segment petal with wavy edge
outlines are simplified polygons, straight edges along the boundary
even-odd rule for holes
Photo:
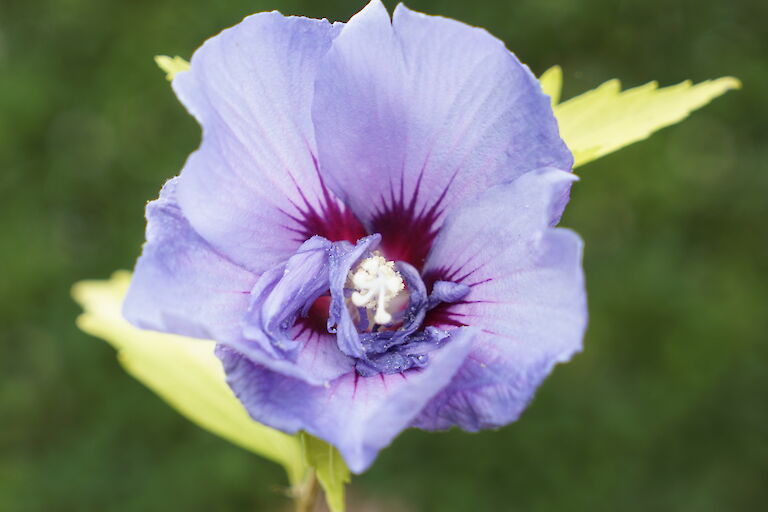
[[[336,446],[353,472],[360,473],[370,466],[379,451],[390,443],[413,419],[430,399],[449,383],[465,359],[474,333],[470,328],[453,330],[453,338],[432,354],[430,363],[426,368],[409,370],[402,374],[382,375],[364,378],[353,372],[337,379],[326,386],[310,386],[303,382],[268,370],[253,363],[236,351],[220,346],[216,352],[223,361],[230,385],[253,418],[280,430],[291,433],[303,430]]]
[[[384,252],[396,245],[400,251],[411,252],[410,246],[422,244],[422,253],[390,256],[420,266],[443,213],[492,185],[507,182],[524,173],[547,165],[569,170],[573,159],[560,137],[549,100],[530,71],[498,40],[485,31],[450,19],[420,14],[398,5],[392,21],[382,3],[375,0],[349,21],[335,40],[318,73],[313,115],[322,171],[330,186],[372,232],[382,232]]]
[[[227,259],[215,250],[192,229],[176,201],[178,177],[166,182],[158,198],[147,206],[146,242],[137,264],[123,308],[126,318],[137,327],[199,338],[222,340],[240,336],[240,321],[248,307],[249,293],[258,277]]]
[[[530,401],[539,385],[556,363],[566,361],[580,349],[587,319],[586,300],[581,262],[582,243],[578,236],[568,230],[549,227],[552,208],[575,178],[572,174],[550,169],[524,175],[513,183],[496,187],[450,217],[436,242],[427,265],[426,273],[467,284],[472,289],[464,299],[454,304],[442,305],[432,312],[427,322],[437,326],[470,325],[480,330],[467,360],[452,382],[422,412],[413,425],[429,430],[444,429],[455,425],[470,431],[501,426],[515,420]]]
[[[236,340],[224,343],[251,355],[253,343],[276,360],[262,363],[274,368],[284,368],[292,362],[296,367],[289,373],[315,384],[328,382],[353,369],[353,362],[338,349],[336,339],[325,330],[325,325],[311,325],[312,319],[307,316],[314,301],[329,288],[329,254],[333,244],[322,237],[313,237],[303,244],[287,263],[263,274],[252,291],[252,302],[244,323],[243,334],[248,341]],[[257,350],[257,361],[266,361],[260,355]]]
[[[315,138],[310,113],[317,67],[341,27],[322,20],[284,16],[273,12],[253,15],[209,40],[192,56],[189,70],[174,76],[173,87],[181,101],[203,126],[203,137],[201,147],[190,156],[180,176],[178,187],[179,204],[194,230],[218,250],[243,266],[258,274],[285,260],[312,234],[326,235],[322,230],[339,228],[322,223],[342,208],[322,183],[316,164]]]

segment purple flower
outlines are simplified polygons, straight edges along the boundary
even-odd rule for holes
[[[374,0],[346,24],[266,13],[256,14],[207,41],[192,57],[190,70],[178,75],[172,84],[178,96],[203,127],[202,145],[147,209],[147,238],[125,305],[125,316],[139,327],[215,340],[231,387],[255,420],[286,432],[304,430],[337,446],[354,472],[365,471],[380,450],[406,427],[436,430],[456,426],[469,431],[498,427],[516,420],[555,363],[565,361],[580,349],[586,318],[580,238],[568,230],[554,228],[569,197],[572,156],[560,138],[550,104],[534,77],[502,43],[483,30],[448,19],[423,15],[398,5],[392,20],[380,1]]]

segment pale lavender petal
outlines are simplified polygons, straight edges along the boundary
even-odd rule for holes
[[[147,206],[146,242],[136,267],[123,307],[124,316],[138,327],[194,337],[220,340],[239,336],[240,321],[248,306],[250,290],[258,277],[224,257],[193,231],[176,203],[176,178],[165,183],[159,198]]]
[[[413,369],[406,372],[365,378],[353,373],[341,377],[326,386],[312,386],[256,365],[235,351],[220,346],[217,353],[223,362],[230,386],[255,420],[282,431],[291,433],[304,430],[336,446],[352,471],[359,473],[368,468],[380,450],[389,444],[413,419],[430,399],[448,384],[466,357],[474,331],[460,328],[445,345],[431,354],[430,364],[422,369]]]
[[[295,356],[292,360],[267,349],[268,345],[243,338],[243,321],[252,301],[250,290],[276,272],[282,276],[283,269],[268,271],[260,278],[225,258],[192,230],[176,202],[176,186],[178,177],[166,183],[158,199],[147,206],[147,241],[136,265],[130,287],[123,306],[123,312],[127,320],[141,328],[218,341],[236,348],[253,360],[285,374],[315,384],[321,384],[350,371],[355,365],[338,350],[334,337],[326,333],[303,329],[301,325],[293,326],[291,336],[296,342]]]
[[[315,160],[316,146],[310,113],[317,67],[341,27],[322,20],[284,16],[273,12],[253,15],[209,40],[192,56],[190,71],[178,74],[173,83],[176,94],[203,127],[203,139],[200,148],[189,158],[178,183],[178,201],[193,229],[218,250],[248,269],[260,273],[287,259],[305,239],[316,233],[330,239],[346,237],[345,230],[350,229],[357,237],[361,230],[346,225],[346,221],[356,223],[323,185]]]
[[[291,335],[296,344],[293,355],[290,357],[265,350],[263,341],[257,341],[240,337],[220,341],[221,345],[229,347],[241,353],[256,364],[275,372],[305,383],[309,385],[323,385],[341,375],[349,373],[354,367],[354,361],[339,350],[337,345],[335,336],[312,329],[301,323],[297,323],[291,331]]]
[[[549,227],[552,205],[557,202],[574,178],[571,174],[554,170],[544,170],[524,175],[513,183],[496,187],[450,217],[437,240],[426,266],[428,274],[467,284],[472,289],[464,299],[454,304],[443,304],[430,313],[427,322],[440,328],[467,324],[479,329],[471,354],[452,383],[425,408],[413,425],[429,430],[446,428],[455,425],[467,430],[497,427],[515,420],[531,399],[537,387],[556,363],[566,361],[580,349],[587,319],[586,300],[581,263],[582,243],[578,236],[568,230]]]
[[[492,185],[507,182],[524,173],[547,165],[569,170],[573,159],[559,135],[549,98],[543,94],[536,79],[499,40],[484,31],[453,20],[416,13],[399,5],[392,22],[380,1],[374,0],[345,26],[325,57],[318,75],[313,114],[322,172],[331,186],[372,232],[383,233],[382,246],[392,257],[420,266],[444,213]]]

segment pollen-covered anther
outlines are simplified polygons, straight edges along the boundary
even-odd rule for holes
[[[357,307],[363,307],[375,311],[373,319],[375,323],[385,325],[392,322],[392,315],[387,309],[388,303],[404,289],[404,282],[393,261],[389,261],[379,255],[374,255],[362,261],[350,274],[350,278],[354,291],[350,298],[353,305]]]

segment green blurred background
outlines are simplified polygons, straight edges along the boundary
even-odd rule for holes
[[[662,85],[732,75],[742,78],[744,90],[728,94],[680,125],[583,168],[564,222],[584,236],[591,318],[585,352],[555,371],[521,421],[498,432],[430,434],[410,430],[383,453],[374,468],[354,481],[353,499],[387,503],[383,510],[440,511],[722,511],[762,509],[768,499],[768,238],[765,226],[768,186],[767,3],[762,1],[477,0],[412,0],[408,6],[489,28],[539,74],[555,62],[564,66],[566,99],[615,76],[631,87],[656,78]],[[278,490],[285,482],[281,469],[198,429],[121,370],[109,345],[79,332],[73,324],[79,310],[69,297],[70,284],[83,278],[105,278],[116,268],[131,268],[143,239],[143,208],[198,144],[200,130],[177,102],[152,57],[159,52],[187,56],[206,38],[255,11],[278,9],[285,13],[345,20],[363,5],[347,1],[220,0],[2,0],[0,16],[0,511],[276,510],[286,505]]]

